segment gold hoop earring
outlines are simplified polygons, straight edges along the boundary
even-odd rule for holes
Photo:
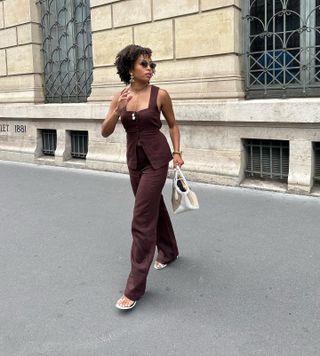
[[[133,73],[130,73],[130,82],[131,84],[135,82],[134,80],[134,76]]]

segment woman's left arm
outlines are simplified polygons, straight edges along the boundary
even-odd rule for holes
[[[173,147],[173,154],[172,152],[173,160],[173,167],[179,166],[183,166],[184,162],[182,158],[182,153],[180,150],[180,131],[175,119],[172,103],[171,99],[166,90],[160,89],[159,92],[159,98],[161,111],[163,114],[167,122],[169,127],[169,131]]]

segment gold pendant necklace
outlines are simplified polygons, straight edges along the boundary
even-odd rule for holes
[[[140,94],[140,92],[144,90],[145,88],[149,86],[149,84],[148,84],[141,89],[139,90],[133,90],[131,86],[130,87],[132,92],[136,94],[136,98],[135,109],[132,113],[132,120],[135,120],[136,118],[135,113],[136,115],[138,103],[138,98]]]

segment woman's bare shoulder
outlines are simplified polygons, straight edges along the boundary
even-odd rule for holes
[[[159,95],[165,96],[170,94],[168,93],[167,90],[164,89],[159,87]]]
[[[161,100],[170,100],[170,96],[168,92],[167,91],[167,90],[160,88],[159,87],[159,91],[158,94]]]

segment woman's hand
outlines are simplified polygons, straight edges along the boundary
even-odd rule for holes
[[[122,112],[125,108],[128,102],[132,99],[132,95],[129,94],[129,87],[127,87],[123,92],[115,95],[110,105],[108,113],[102,124],[101,129],[101,133],[103,137],[107,137],[111,135],[114,131],[118,120],[121,115]]]
[[[129,94],[129,87],[127,87],[118,98],[116,110],[118,112],[119,116],[123,110],[124,110],[128,103],[132,98],[133,97],[132,94]]]
[[[174,153],[173,156],[173,168],[177,168],[175,167],[177,166],[181,167],[184,163],[183,159],[182,158],[181,154],[177,153]]]

